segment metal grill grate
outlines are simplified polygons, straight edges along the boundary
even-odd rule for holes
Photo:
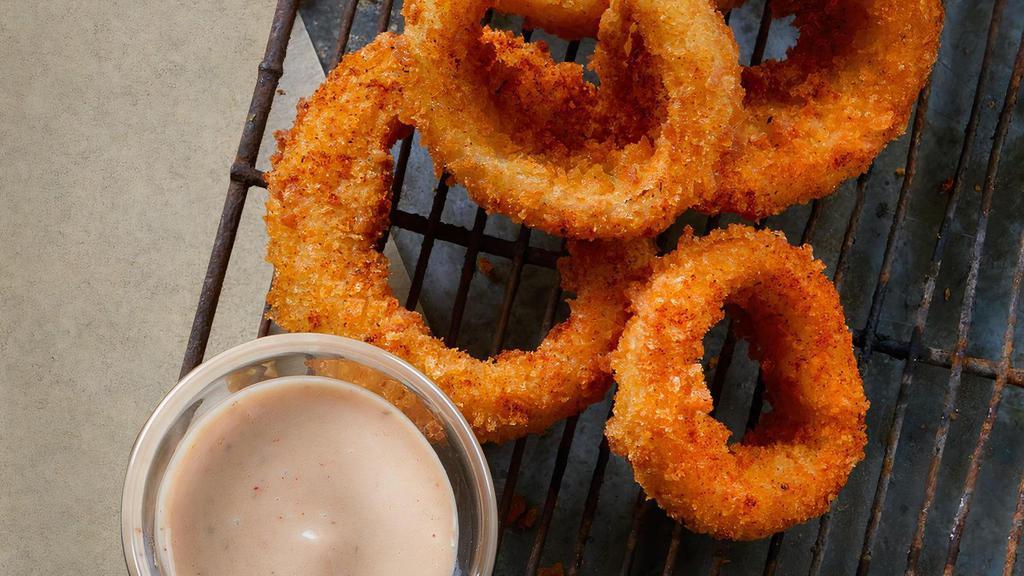
[[[537,506],[536,519],[502,531],[498,573],[535,574],[539,567],[563,562],[567,574],[872,573],[1016,573],[1017,546],[1024,518],[1024,455],[1014,437],[1024,430],[1024,374],[1014,344],[1024,264],[1024,200],[1019,199],[1024,173],[1018,167],[1024,141],[1012,128],[1024,65],[1024,5],[1008,10],[1006,0],[960,4],[950,0],[942,50],[934,76],[919,97],[908,136],[888,147],[870,171],[832,196],[758,224],[787,231],[791,239],[811,243],[827,262],[844,301],[871,403],[868,455],[829,514],[757,543],[715,542],[668,520],[632,483],[624,463],[610,456],[601,431],[610,400],[564,422],[555,432],[490,449],[493,473],[500,484],[500,514],[506,518],[522,492]],[[438,242],[462,249],[446,326],[435,326],[449,345],[460,344],[479,257],[489,255],[508,261],[506,279],[489,287],[501,293],[490,345],[476,351],[494,353],[505,346],[526,269],[553,269],[561,244],[519,225],[510,238],[486,230],[496,220],[477,207],[466,226],[443,219],[451,193],[443,177],[432,189],[409,189],[409,159],[422,154],[411,135],[398,145],[392,225],[401,246],[418,248],[407,305],[414,309],[429,288],[428,267]],[[280,0],[231,176],[228,193],[182,368],[185,374],[202,360],[248,188],[265,185],[254,164],[300,2]],[[718,416],[740,433],[756,423],[761,411],[763,386],[731,330],[721,328],[710,338],[718,353],[709,378]],[[318,13],[335,15],[333,55],[346,52],[361,18],[387,30],[397,6],[349,0]],[[753,63],[761,62],[775,38],[766,3],[750,0],[731,22]],[[518,304],[534,310],[540,336],[552,325],[560,311],[561,292],[553,278],[543,296]],[[682,219],[705,231],[735,218],[707,218],[689,214]],[[570,62],[589,49],[588,44],[552,42]],[[426,215],[399,206],[411,203],[430,203]],[[998,174],[1005,155],[1008,175]],[[315,39],[322,22],[310,24]]]

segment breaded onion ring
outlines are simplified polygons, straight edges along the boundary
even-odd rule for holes
[[[717,194],[696,208],[707,213],[736,212],[750,219],[759,219],[798,204],[830,194],[844,181],[863,173],[881,150],[905,131],[914,100],[925,82],[937,55],[943,19],[941,0],[772,0],[770,8],[775,19],[792,15],[800,37],[784,61],[770,61],[743,70],[744,108],[732,148],[718,161]],[[570,38],[592,35],[609,0],[499,0],[499,9],[525,16],[528,23]],[[721,11],[743,3],[735,0],[719,0]]]
[[[799,39],[784,61],[769,61],[743,71],[745,116],[735,133],[735,144],[721,159],[718,172],[718,196],[697,208],[710,213],[728,210],[755,220],[782,211],[786,207],[830,194],[844,181],[866,171],[877,154],[891,141],[904,132],[916,97],[925,83],[936,57],[943,20],[941,0],[772,0],[770,7],[775,18],[795,14],[794,24],[799,30]]]
[[[595,36],[602,13],[608,8],[609,0],[497,0],[495,7],[498,11],[524,16],[526,28],[541,28],[550,33],[566,39],[576,39]],[[727,11],[743,3],[746,0],[718,0],[714,2],[720,11]]]
[[[670,515],[696,531],[734,540],[759,539],[825,512],[863,454],[867,403],[852,350],[852,341],[837,294],[808,247],[794,248],[779,234],[734,225],[701,239],[685,234],[677,250],[658,263],[652,279],[634,299],[635,316],[629,320],[611,361],[619,387],[606,432],[611,448],[631,461],[637,481]],[[739,444],[728,444],[729,430],[711,416],[712,400],[702,372],[703,335],[724,316],[723,305],[736,306],[740,333],[750,338],[752,354],[760,360],[770,410]]]
[[[401,39],[386,33],[358,52],[347,56],[310,99],[300,104],[294,128],[278,135],[280,145],[267,178],[269,195],[265,219],[269,235],[268,259],[275,267],[275,279],[268,298],[271,318],[287,330],[326,332],[371,342],[405,359],[436,381],[459,407],[482,441],[499,441],[542,430],[603,396],[610,381],[607,355],[614,346],[627,317],[628,302],[623,287],[646,276],[653,258],[653,244],[645,240],[611,244],[569,242],[569,257],[559,261],[564,289],[577,293],[568,319],[551,331],[535,352],[507,351],[490,360],[477,360],[431,336],[420,314],[402,307],[389,289],[387,259],[372,248],[388,225],[392,168],[391,146],[404,131],[396,112],[402,97],[403,71],[393,54]],[[538,51],[524,47],[508,56],[530,60]]]
[[[562,88],[525,103],[525,110],[507,106],[506,84],[493,82],[495,52],[482,43],[480,18],[495,0],[410,0],[405,6],[406,61],[411,71],[402,119],[416,126],[436,162],[467,188],[471,197],[482,207],[551,233],[585,239],[652,235],[667,227],[677,215],[712,192],[714,163],[729,144],[728,137],[741,101],[737,45],[722,18],[705,0],[615,0],[603,17],[593,64],[603,84],[599,90],[576,88],[579,65],[550,63],[546,68],[571,71],[571,90],[584,93],[578,98],[566,99]],[[533,105],[562,111],[565,117],[554,123],[535,124],[530,122]],[[604,90],[606,80],[616,88]]]

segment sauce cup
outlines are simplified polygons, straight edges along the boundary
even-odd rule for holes
[[[130,576],[170,576],[170,570],[161,571],[160,536],[157,523],[158,493],[174,452],[188,431],[202,416],[249,385],[282,377],[315,375],[359,385],[377,393],[408,416],[422,430],[444,468],[455,496],[458,524],[455,576],[488,576],[492,573],[497,541],[497,513],[495,493],[487,462],[470,426],[447,396],[429,379],[402,359],[364,342],[323,334],[280,334],[255,340],[221,353],[191,371],[163,399],[141,431],[132,450],[123,491],[121,515],[123,549]]]

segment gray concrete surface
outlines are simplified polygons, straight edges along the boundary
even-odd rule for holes
[[[3,2],[0,29],[0,235],[0,521],[0,571],[1,575],[124,574],[118,521],[121,488],[127,457],[136,433],[161,397],[175,382],[227,184],[227,168],[235,150],[273,12],[273,1],[214,0],[209,2],[135,0],[104,2]],[[210,354],[254,337],[270,272],[262,260],[262,194],[253,194],[238,241],[257,248],[235,254],[211,339]],[[313,66],[289,66],[290,70],[321,73],[307,41],[306,58]]]

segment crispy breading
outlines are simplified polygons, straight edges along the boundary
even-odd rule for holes
[[[372,247],[388,226],[392,169],[391,146],[406,130],[397,118],[406,72],[393,54],[402,39],[386,33],[360,51],[346,56],[315,94],[300,105],[294,127],[279,135],[279,147],[267,177],[269,195],[265,219],[269,235],[268,259],[275,267],[274,282],[268,298],[271,317],[286,330],[332,333],[369,342],[402,357],[435,381],[455,402],[482,441],[499,441],[541,431],[602,397],[610,383],[608,357],[629,314],[625,287],[646,277],[654,257],[654,244],[646,240],[601,243],[569,242],[569,256],[559,262],[564,290],[575,293],[568,319],[553,329],[534,352],[509,350],[489,360],[479,360],[434,338],[420,315],[403,307],[390,291],[386,258]],[[528,60],[537,50],[523,47],[497,57]]]
[[[411,74],[402,119],[416,126],[438,167],[444,167],[481,207],[550,233],[581,239],[646,236],[661,232],[684,210],[703,200],[714,190],[713,170],[720,155],[729,146],[731,131],[742,103],[737,43],[720,15],[704,0],[614,0],[603,16],[592,66],[602,81],[598,89],[583,81],[581,66],[565,63],[495,72],[494,53],[482,40],[480,18],[493,0],[410,0],[404,5],[406,49],[401,52]],[[559,84],[512,107],[502,89],[537,74],[558,74]],[[534,107],[555,111],[553,122],[536,122]],[[504,82],[492,81],[497,72]]]
[[[906,130],[911,110],[936,58],[944,14],[941,0],[778,0],[770,3],[774,17],[796,15],[793,24],[799,29],[799,39],[783,61],[768,61],[743,71],[743,85],[746,91],[743,117],[736,130],[734,145],[719,161],[717,197],[697,208],[710,213],[735,212],[754,220],[780,212],[791,205],[828,195],[846,180],[865,172],[881,150]]]
[[[660,260],[650,282],[634,298],[635,315],[629,321],[611,360],[618,384],[614,412],[605,429],[612,450],[630,460],[638,483],[673,517],[683,521],[690,529],[722,538],[745,540],[765,537],[825,512],[862,456],[866,441],[865,416],[868,407],[838,295],[807,247],[792,247],[781,234],[736,225],[699,239],[685,233],[676,251]],[[729,444],[730,431],[712,416],[712,401],[701,366],[704,334],[724,317],[723,305],[736,306],[740,334],[750,338],[752,355],[760,360],[770,409],[740,443]]]
[[[499,11],[524,16],[526,28],[539,28],[566,39],[576,39],[596,36],[600,18],[609,5],[609,0],[497,0],[495,8]],[[717,0],[715,3],[719,10],[725,12],[743,3],[744,0]]]

